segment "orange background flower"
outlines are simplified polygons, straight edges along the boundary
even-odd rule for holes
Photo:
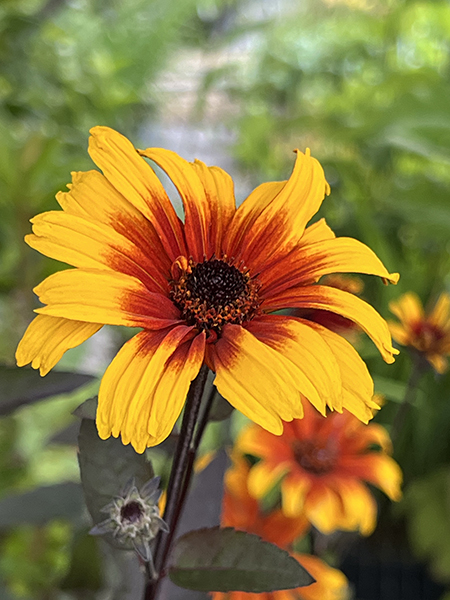
[[[279,482],[281,487],[282,510],[287,517],[303,516],[322,532],[327,534],[337,529],[348,530],[358,530],[365,535],[371,534],[375,526],[377,509],[375,500],[364,481],[381,488],[392,500],[399,500],[401,496],[400,488],[402,477],[400,468],[390,456],[391,442],[385,429],[377,424],[363,425],[356,418],[346,411],[341,414],[333,413],[324,419],[313,407],[305,406],[305,418],[287,423],[281,436],[277,437],[256,426],[249,426],[243,430],[236,443],[239,452],[252,455],[261,459],[250,471],[248,483],[250,494],[256,498],[262,498]],[[372,446],[379,446],[378,452]]]

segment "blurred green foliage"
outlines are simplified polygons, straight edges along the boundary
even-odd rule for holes
[[[1,0],[0,13],[0,360],[12,363],[14,350],[35,305],[32,287],[51,272],[64,266],[40,256],[23,243],[32,215],[55,207],[54,194],[68,183],[71,171],[93,168],[86,151],[88,129],[97,123],[117,128],[138,143],[144,124],[158,121],[163,110],[158,79],[180,56],[199,53],[206,59],[191,120],[200,128],[225,126],[234,134],[233,154],[248,188],[265,181],[286,178],[293,163],[292,148],[309,146],[324,167],[333,192],[320,210],[337,234],[353,236],[367,243],[401,279],[396,288],[365,277],[365,296],[388,318],[388,301],[412,289],[427,303],[450,285],[450,4],[443,0],[311,0],[278,2],[235,0]],[[421,380],[419,393],[406,419],[395,452],[405,474],[406,499],[402,510],[416,555],[431,562],[436,576],[449,585],[450,539],[441,532],[449,530],[448,471],[450,464],[450,378],[429,373]],[[98,546],[85,538],[86,523],[75,520],[41,525],[24,525],[15,532],[3,529],[0,536],[0,573],[13,597],[60,599],[59,584],[73,597],[92,597],[80,591],[80,545],[86,544],[98,564]],[[73,478],[73,463],[53,448],[43,449],[50,434],[68,423],[61,410],[75,406],[70,397],[19,411],[0,420],[0,483],[2,497],[37,483],[55,483],[55,478]],[[387,402],[376,419],[389,427],[401,402],[412,364],[406,350],[391,367],[383,364],[368,341],[361,341],[359,348]],[[89,595],[100,585],[93,572]],[[219,110],[210,111],[212,97],[219,98]],[[213,68],[207,56],[223,56]]]

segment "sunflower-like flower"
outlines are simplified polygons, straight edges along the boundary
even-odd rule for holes
[[[322,410],[347,408],[365,422],[372,417],[372,381],[362,360],[346,340],[311,320],[271,314],[285,308],[321,309],[336,313],[357,323],[374,341],[386,362],[392,362],[395,352],[386,323],[370,305],[348,292],[316,283],[324,275],[335,272],[370,273],[396,283],[398,274],[390,274],[369,247],[351,238],[336,238],[323,219],[307,227],[329,190],[320,164],[307,153],[298,152],[293,172],[288,181],[263,183],[236,209],[231,177],[218,167],[209,167],[197,160],[191,164],[171,151],[153,148],[137,151],[124,136],[104,126],[92,128],[88,152],[101,171],[73,172],[69,191],[56,194],[62,211],[49,211],[32,219],[34,233],[25,237],[28,244],[43,254],[76,267],[52,274],[34,289],[43,305],[18,346],[16,357],[19,365],[30,363],[44,376],[68,349],[81,344],[105,324],[139,327],[143,330],[126,342],[108,367],[101,382],[96,423],[101,438],[121,435],[124,444],[131,443],[139,453],[168,437],[182,409],[189,386],[204,363],[215,373],[215,387],[233,406],[274,434],[282,434],[283,422],[303,417],[302,396]],[[184,204],[184,223],[178,216],[147,158],[168,174]]]
[[[222,527],[232,527],[258,535],[263,539],[288,550],[294,541],[306,531],[308,524],[303,516],[292,518],[286,517],[281,510],[266,512],[262,511],[258,503],[249,493],[247,487],[250,465],[242,456],[235,452],[232,456],[233,464],[226,472],[221,521]],[[317,581],[308,586],[295,589],[256,594],[237,591],[225,593],[216,592],[212,594],[213,600],[346,600],[349,596],[349,591],[347,579],[342,572],[329,566],[318,558],[307,554],[291,553],[312,576]]]
[[[375,500],[364,482],[377,486],[395,501],[400,499],[402,475],[400,468],[390,455],[391,441],[385,429],[378,424],[364,425],[348,412],[334,413],[325,418],[311,406],[305,405],[305,417],[286,424],[282,435],[277,437],[257,426],[251,425],[243,430],[236,444],[237,451],[257,457],[261,460],[251,469],[248,479],[248,488],[251,495],[259,499],[264,497],[276,484],[280,483],[282,510],[285,515],[292,518],[303,516],[318,529],[327,535],[335,530],[359,530],[364,535],[370,534],[375,527],[377,509]]]
[[[409,347],[425,358],[439,374],[443,374],[448,368],[448,361],[447,357],[450,353],[450,295],[445,292],[440,295],[434,307],[429,314],[425,314],[422,304],[418,296],[412,292],[408,292],[389,304],[390,309],[399,319],[400,323],[388,322],[393,337],[399,344]]]

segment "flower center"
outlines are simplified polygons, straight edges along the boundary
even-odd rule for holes
[[[321,447],[308,440],[301,441],[295,441],[292,446],[295,459],[300,466],[305,470],[316,475],[324,475],[332,471],[335,467],[337,460],[336,452],[334,449],[327,447]]]
[[[256,279],[252,279],[246,269],[240,269],[223,259],[213,258],[198,264],[192,261],[180,260],[175,263],[172,272],[181,271],[171,282],[171,295],[172,299],[181,312],[188,324],[196,326],[200,330],[204,330],[218,334],[226,323],[241,324],[253,318],[258,310],[260,302],[258,297],[259,283]]]
[[[120,516],[122,523],[126,522],[130,524],[139,522],[143,514],[143,510],[142,506],[140,502],[134,501],[130,501],[123,505],[120,510]]]
[[[444,333],[437,327],[425,321],[424,321],[417,324],[414,328],[414,332],[417,337],[417,347],[420,351],[425,352],[429,351],[434,349],[435,345],[444,337]]]

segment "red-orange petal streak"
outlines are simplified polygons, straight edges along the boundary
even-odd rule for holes
[[[72,183],[68,185],[70,192],[58,192],[56,199],[66,214],[82,218],[105,228],[110,228],[119,235],[125,238],[143,254],[148,256],[146,267],[153,277],[164,284],[171,265],[173,261],[169,257],[152,223],[134,206],[123,197],[109,182],[106,177],[97,171],[92,170],[87,172],[72,172]],[[150,261],[154,268],[149,265]]]
[[[259,279],[262,284],[262,294],[267,297],[274,296],[288,288],[317,282],[322,276],[334,273],[361,273],[375,275],[389,280],[396,284],[399,278],[398,274],[390,274],[372,250],[364,244],[355,239],[342,237],[315,242],[311,244],[303,245],[293,250],[289,255],[277,262],[274,266],[262,270]]]
[[[160,148],[150,148],[138,151],[141,155],[153,161],[165,171],[177,189],[182,199],[185,213],[185,224],[184,229],[189,255],[193,257],[195,261],[202,262],[205,255],[210,259],[208,245],[211,217],[210,208],[206,198],[204,187],[196,171],[190,163],[172,151]]]
[[[235,213],[226,232],[224,239],[223,247],[224,253],[233,258],[241,258],[242,247],[245,242],[248,232],[258,217],[268,205],[279,193],[284,188],[286,181],[281,182],[269,182],[259,185],[244,201],[238,208]]]
[[[297,150],[297,158],[292,175],[282,189],[264,209],[254,222],[245,237],[242,250],[242,258],[247,266],[257,272],[280,255],[286,254],[298,244],[302,236],[307,223],[318,210],[325,196],[327,185],[323,171],[319,162],[310,156],[309,151],[304,154]]]

